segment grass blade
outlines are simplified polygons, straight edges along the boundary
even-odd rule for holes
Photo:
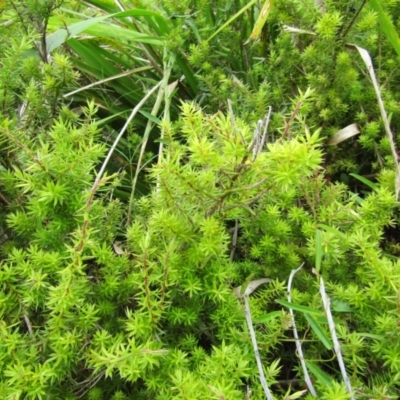
[[[304,315],[315,334],[316,334],[321,341],[328,350],[331,350],[333,346],[332,343],[327,336],[324,331],[318,323],[312,318],[310,314],[306,313],[304,313]]]
[[[314,375],[322,386],[332,386],[332,380],[329,375],[328,375],[323,371],[316,365],[307,361],[306,360],[306,364],[308,368]]]
[[[364,177],[354,173],[351,173],[348,175],[352,176],[358,180],[363,183],[367,186],[374,190],[377,190],[378,186],[376,184]]]
[[[342,232],[334,228],[324,224],[322,224],[321,223],[317,225],[326,231],[332,233],[341,237],[342,238],[346,238],[346,235]]]
[[[370,5],[372,6],[377,13],[380,24],[382,30],[397,53],[400,57],[400,39],[397,33],[395,28],[387,16],[382,8],[380,0],[369,0]]]
[[[345,384],[351,400],[354,400],[353,392],[351,383],[349,378],[347,374],[343,358],[339,341],[336,332],[335,324],[332,315],[330,305],[330,300],[326,293],[325,288],[324,281],[322,277],[320,279],[320,294],[324,305],[325,313],[329,323],[329,328],[331,335],[332,341],[333,339],[334,348],[342,375],[343,380]]]
[[[296,323],[293,310],[289,309],[292,321],[293,328],[293,332],[296,344],[297,354],[300,360],[301,366],[304,374],[304,378],[307,386],[310,392],[313,397],[317,397],[317,394],[313,384],[310,378],[305,361],[302,345],[297,330]],[[298,269],[292,270],[288,281],[287,290],[287,295],[288,303],[292,305],[292,284],[295,274],[303,268],[304,262]]]
[[[241,9],[235,14],[226,22],[218,29],[207,39],[206,40],[207,42],[210,41],[216,36],[224,29],[228,26],[233,22],[242,14],[249,8],[255,4],[258,0],[251,0],[250,2]]]
[[[358,46],[354,45],[347,45],[351,48],[354,48],[358,51],[366,66],[371,79],[373,84],[374,89],[376,94],[381,115],[385,129],[386,134],[389,141],[391,150],[395,165],[395,170],[396,174],[395,181],[395,190],[396,200],[397,202],[400,194],[400,165],[398,161],[397,151],[393,134],[391,130],[389,120],[384,106],[380,88],[375,74],[371,58],[367,50]]]
[[[255,40],[259,39],[262,30],[266,22],[271,10],[273,4],[273,0],[266,0],[265,4],[261,10],[252,32],[247,42],[246,43],[250,41],[251,40]]]
[[[132,120],[143,105],[147,100],[158,88],[162,84],[162,80],[148,92],[132,111],[130,116],[121,130],[118,136],[114,142],[107,155],[97,176],[93,187],[96,187],[100,181],[108,163],[120,139]]]
[[[283,315],[281,311],[275,311],[259,316],[258,318],[254,319],[254,322],[259,323],[265,323],[269,321],[279,317]]]
[[[313,309],[309,307],[301,305],[296,304],[291,302],[285,301],[287,300],[276,299],[275,302],[288,308],[301,312],[311,314],[321,315],[322,311],[320,310]]]

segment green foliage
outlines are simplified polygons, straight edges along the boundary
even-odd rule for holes
[[[396,319],[397,264],[382,255],[379,244],[383,228],[391,223],[394,197],[385,187],[380,187],[359,205],[342,184],[326,184],[320,165],[323,157],[318,131],[311,134],[304,125],[304,134],[285,142],[268,143],[266,152],[254,153],[250,145],[253,133],[246,123],[237,119],[233,129],[231,119],[221,114],[205,115],[194,104],[182,104],[182,118],[176,123],[163,122],[165,148],[162,160],[149,171],[154,184],[153,193],[134,202],[134,221],[128,228],[122,254],[111,251],[121,219],[122,205],[109,199],[114,184],[105,177],[98,186],[92,185],[94,164],[104,153],[104,147],[95,143],[98,128],[93,120],[94,106],[90,105],[84,110],[85,118],[75,123],[58,120],[34,142],[21,149],[20,168],[2,173],[3,185],[16,193],[7,220],[19,244],[11,250],[1,268],[2,308],[2,341],[7,344],[2,353],[2,389],[7,397],[43,398],[68,393],[90,399],[120,397],[171,399],[219,398],[242,399],[248,384],[255,398],[262,398],[252,347],[244,321],[243,307],[232,291],[249,276],[273,278],[273,283],[259,289],[251,304],[255,321],[264,314],[280,309],[274,300],[284,297],[286,280],[291,270],[305,259],[311,268],[315,257],[315,229],[320,224],[322,272],[329,283],[331,299],[350,305],[351,313],[337,315],[342,320],[337,327],[349,373],[361,392],[367,395],[390,384],[389,393],[394,393],[396,386],[387,377],[398,373],[397,350],[400,346]],[[276,383],[293,361],[294,349],[283,344],[292,337],[287,313],[256,323],[260,352],[268,381],[277,395],[285,390]],[[312,318],[313,332],[308,329],[309,318],[297,317],[298,330],[310,340],[304,346],[307,358],[324,366],[332,354],[321,339],[330,334],[317,316]],[[321,304],[311,271],[307,270],[298,276],[293,296],[294,303],[320,310]],[[322,399],[349,398],[343,386],[320,387]],[[241,230],[232,261],[229,256],[231,243],[229,227],[236,219]],[[367,372],[375,368],[374,381],[380,376],[380,385],[373,386]],[[341,380],[329,361],[331,378]]]
[[[320,275],[325,280],[340,346],[355,398],[394,399],[399,395],[400,358],[398,246],[395,230],[398,218],[394,190],[393,160],[388,139],[384,136],[375,94],[356,53],[345,47],[349,41],[365,47],[373,55],[393,129],[398,128],[397,56],[386,36],[378,34],[378,15],[363,2],[325,1],[319,9],[317,2],[275,1],[257,42],[243,44],[253,30],[260,9],[245,2],[201,1],[124,2],[125,14],[112,1],[34,1],[13,1],[1,17],[0,122],[1,163],[0,168],[1,209],[0,320],[0,397],[7,399],[227,399],[264,398],[241,295],[251,280],[269,278],[249,298],[260,356],[268,384],[276,398],[294,399],[302,396],[304,375],[295,351],[290,310],[294,310],[296,326],[319,399],[351,399],[341,375],[318,285]],[[164,82],[151,107],[143,109],[119,144],[105,175],[96,179],[96,170],[121,127],[118,120],[141,101],[147,88]],[[137,148],[156,120],[162,148],[155,163],[149,153],[140,165]],[[362,134],[340,146],[325,148],[326,140],[343,126],[357,122]],[[146,196],[131,197],[134,172],[146,164]],[[303,261],[306,265],[295,277],[290,304],[286,299],[288,277]],[[270,104],[274,108],[263,144],[260,120]],[[393,22],[399,19],[394,0],[381,3]],[[62,98],[73,90],[76,94],[69,107]],[[79,80],[91,87],[76,92]],[[230,98],[235,112],[224,112]],[[149,148],[159,151],[152,135]],[[358,191],[360,183],[371,192]],[[341,171],[341,182],[333,178]],[[106,82],[92,82],[115,76]]]

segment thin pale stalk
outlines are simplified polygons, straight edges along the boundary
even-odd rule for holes
[[[324,306],[325,312],[328,322],[328,324],[334,346],[334,349],[337,356],[339,366],[341,371],[342,377],[348,392],[351,395],[350,399],[354,400],[353,392],[350,380],[347,374],[343,358],[342,356],[340,344],[336,333],[335,324],[332,315],[330,307],[330,300],[327,295],[325,290],[324,281],[322,277],[320,277],[320,292],[321,296]]]
[[[271,115],[272,111],[272,107],[270,105],[269,108],[268,113],[264,119],[264,130],[263,135],[262,137],[259,151],[261,152],[267,140],[268,130]]]
[[[142,161],[147,144],[150,133],[153,126],[153,122],[149,120],[143,138],[135,175],[133,180],[129,203],[127,221],[127,226],[130,224],[133,201],[137,182],[141,166]],[[174,57],[172,57],[168,62],[164,61],[164,73],[163,80],[160,82],[161,86],[155,103],[152,110],[151,114],[155,116],[158,112],[160,108],[164,93],[168,91],[168,82],[172,68]],[[168,51],[164,50],[164,60],[166,60]]]
[[[400,191],[400,166],[397,153],[394,137],[390,127],[390,125],[386,110],[382,99],[381,92],[374,70],[371,57],[368,51],[361,47],[354,45],[348,45],[349,47],[357,49],[365,64],[368,70],[376,95],[386,134],[389,141],[392,154],[394,159],[396,176],[395,179],[395,193],[396,201],[400,200],[399,199]]]
[[[170,112],[171,98],[172,94],[176,87],[179,81],[174,81],[171,85],[167,86],[164,92],[165,100],[164,112],[163,117],[164,121],[169,122],[170,120]],[[158,163],[161,163],[163,152],[163,147],[164,131],[165,130],[161,129],[160,136],[160,141],[158,159]],[[166,65],[164,60],[164,68],[170,71],[175,60],[175,55],[171,55],[171,57]],[[158,179],[156,189],[158,193],[160,186],[160,180]],[[166,52],[164,55],[164,59],[166,59]]]
[[[64,98],[68,97],[85,90],[95,86],[123,77],[139,72],[142,72],[154,68],[150,66],[143,66],[145,67],[141,67],[133,69],[117,75],[112,76],[107,78],[90,84],[63,95]]]
[[[168,122],[170,121],[170,113],[171,97],[172,93],[175,89],[179,81],[175,81],[170,85],[168,87],[164,94],[165,94],[165,103],[163,119]],[[161,130],[161,135],[160,139],[161,139],[159,148],[158,161],[160,163],[162,159],[163,149],[164,130]],[[158,187],[158,182],[157,185]]]
[[[151,120],[148,120],[142,142],[139,156],[135,173],[133,180],[132,185],[129,202],[127,220],[126,226],[129,226],[131,218],[131,214],[134,196],[136,188],[138,178],[141,168],[143,158],[147,144],[149,136],[154,124]],[[155,102],[150,115],[156,116],[160,108],[163,97],[164,87],[162,86],[159,91]]]
[[[255,355],[258,368],[259,372],[260,381],[265,393],[268,400],[274,400],[268,386],[264,373],[262,362],[259,353],[255,332],[253,327],[252,320],[248,295],[244,295],[245,309],[245,315],[251,338]]]
[[[317,397],[317,394],[310,378],[306,365],[302,349],[301,342],[299,338],[295,321],[293,309],[289,308],[289,311],[291,316],[293,328],[293,333],[295,340],[297,352],[299,356],[300,361],[303,371],[306,384],[310,392],[313,397]],[[293,279],[296,273],[302,269],[304,263],[302,263],[300,267],[294,270],[292,270],[289,278],[287,290],[287,294],[288,302],[292,302],[291,295],[292,285]]]
[[[235,121],[233,109],[231,100],[229,99],[227,101],[228,103],[228,107],[229,113],[231,120],[232,127],[234,135],[236,135],[237,130],[236,127],[236,123]],[[241,138],[243,145],[247,144],[246,143],[244,138],[240,130],[238,132]]]
[[[91,191],[98,185],[104,173],[108,163],[111,157],[121,138],[127,129],[129,125],[137,113],[148,99],[161,85],[163,81],[161,81],[151,89],[136,106],[132,111],[128,119],[115,140],[108,153],[97,176],[92,188]]]

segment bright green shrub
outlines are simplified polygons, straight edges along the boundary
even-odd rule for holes
[[[253,399],[265,398],[259,379],[242,300],[236,297],[234,289],[254,279],[271,278],[251,296],[251,309],[261,357],[269,384],[276,398],[296,398],[305,380],[295,350],[290,315],[276,300],[285,299],[288,276],[304,261],[304,269],[294,278],[293,303],[321,311],[319,336],[304,313],[295,313],[306,359],[326,374],[313,374],[319,399],[349,399],[333,352],[321,340],[321,335],[330,338],[313,266],[322,253],[322,267],[347,370],[356,398],[393,399],[399,396],[400,346],[398,320],[398,244],[386,239],[397,218],[388,142],[382,136],[374,95],[369,83],[353,65],[354,58],[337,38],[348,20],[348,4],[326,1],[327,14],[308,12],[305,2],[280,2],[271,17],[270,44],[263,42],[249,50],[254,62],[257,52],[266,51],[268,61],[252,64],[242,84],[230,76],[232,68],[224,58],[232,49],[221,47],[222,54],[214,52],[225,38],[231,38],[239,67],[241,36],[229,28],[214,43],[190,47],[189,61],[197,68],[208,111],[225,104],[229,95],[242,119],[221,113],[206,115],[195,104],[183,103],[179,121],[162,123],[164,155],[148,172],[151,193],[134,201],[129,225],[125,228],[128,207],[114,196],[123,176],[116,174],[96,180],[95,171],[106,151],[93,102],[73,111],[62,104],[61,95],[75,86],[78,78],[68,57],[61,53],[54,53],[47,63],[29,55],[35,36],[22,37],[16,25],[11,26],[16,39],[1,42],[0,96],[2,111],[0,119],[2,228],[0,279],[0,397],[7,399],[244,399],[249,388]],[[325,154],[325,138],[355,118],[364,126],[358,143],[369,151],[379,150],[385,157],[376,187],[370,195],[352,193],[343,183],[331,183],[331,172],[358,170],[356,146]],[[377,46],[376,16],[366,7],[359,22],[364,46]],[[274,108],[265,148],[261,149],[252,122],[261,117],[270,103]],[[299,39],[277,28],[281,20],[317,32],[319,37]],[[167,45],[172,49],[185,41],[193,45],[192,30],[180,38],[179,19]],[[397,72],[390,75],[394,60],[379,57],[382,75],[396,82]],[[397,94],[389,89],[384,93],[390,111],[397,112]],[[186,3],[167,2],[163,6],[169,13],[186,11]],[[297,95],[292,90],[297,85],[317,88]],[[237,10],[227,8],[218,11],[219,19]],[[211,23],[200,13],[198,25]],[[200,11],[212,16],[205,1]],[[323,126],[323,130],[310,130],[307,126]],[[390,54],[386,43],[381,44],[386,54]],[[289,128],[289,115],[296,114]]]
[[[391,224],[395,201],[390,189],[382,186],[364,200],[346,190],[344,185],[326,183],[321,165],[323,158],[318,131],[311,134],[304,125],[304,134],[285,142],[268,143],[266,152],[253,152],[249,145],[253,137],[252,129],[239,119],[232,128],[231,118],[222,114],[204,115],[195,105],[183,104],[181,118],[176,124],[163,123],[166,147],[163,158],[150,172],[154,187],[153,193],[134,202],[133,224],[128,227],[122,251],[113,252],[112,244],[119,235],[124,207],[112,198],[113,185],[104,177],[99,186],[93,186],[93,167],[105,149],[94,141],[98,130],[92,118],[94,110],[91,104],[85,111],[86,118],[76,124],[59,119],[33,143],[22,148],[18,169],[1,173],[4,186],[16,199],[7,218],[18,242],[1,266],[1,316],[2,320],[1,389],[5,398],[67,398],[220,399],[243,399],[248,385],[254,399],[263,397],[241,302],[232,290],[248,279],[268,277],[274,281],[261,287],[251,300],[253,319],[260,322],[264,314],[282,309],[274,300],[285,298],[285,287],[290,272],[305,260],[307,266],[295,279],[294,302],[321,310],[317,281],[311,272],[316,254],[315,230],[321,228],[323,256],[322,272],[334,305],[344,305],[348,312],[334,314],[341,321],[337,326],[347,368],[357,395],[379,398],[397,393],[399,334],[396,320],[398,276],[397,263],[381,253],[380,242],[384,227]],[[288,389],[280,382],[288,377],[301,377],[292,340],[291,322],[285,310],[255,325],[261,356],[272,391],[279,397]],[[348,398],[332,354],[309,329],[306,318],[296,315],[298,330],[307,341],[303,344],[306,358],[316,363],[331,376],[332,386],[316,385],[322,399]],[[239,235],[232,261],[230,257],[232,230],[236,220],[239,225]]]

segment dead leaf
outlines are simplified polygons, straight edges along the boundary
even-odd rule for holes
[[[301,29],[298,28],[285,25],[283,27],[284,31],[289,32],[287,33],[291,33],[306,34],[316,36],[316,32],[315,34],[314,32]]]
[[[329,139],[328,145],[336,145],[347,139],[360,133],[357,124],[354,123],[340,130],[333,135],[330,140]]]
[[[125,254],[125,252],[121,247],[121,242],[117,241],[116,240],[113,244],[113,246],[114,250],[117,255],[121,255]]]
[[[268,283],[272,281],[272,279],[266,278],[250,281],[246,289],[242,295],[242,289],[241,291],[242,286],[240,286],[234,289],[234,291],[235,295],[239,298],[241,298],[245,296],[249,296],[252,293],[261,285],[265,283]]]

